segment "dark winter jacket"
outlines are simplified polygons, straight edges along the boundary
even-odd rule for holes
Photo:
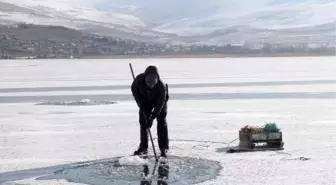
[[[155,66],[148,66],[145,71],[145,72],[138,75],[133,82],[131,86],[132,93],[136,102],[137,103],[139,107],[154,107],[153,114],[155,117],[159,114],[169,98],[168,91],[168,85],[164,83],[161,79],[157,69]],[[153,73],[158,75],[158,82],[154,88],[153,89],[149,89],[146,84],[145,80],[145,76],[150,73]]]

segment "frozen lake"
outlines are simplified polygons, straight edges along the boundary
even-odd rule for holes
[[[298,57],[294,58],[234,58],[212,59],[159,59],[73,60],[4,60],[0,62],[0,184],[6,185],[25,184],[78,184],[64,179],[47,179],[40,178],[75,163],[130,155],[138,147],[139,134],[138,111],[130,93],[132,78],[128,63],[132,63],[135,74],[143,72],[146,66],[152,64],[158,66],[161,77],[169,84],[171,99],[168,105],[168,124],[170,143],[169,155],[201,158],[219,162],[222,167],[218,176],[214,179],[203,182],[198,185],[243,184],[336,184],[336,57]],[[226,154],[228,147],[237,145],[238,141],[229,143],[237,138],[239,129],[249,124],[262,126],[266,122],[276,122],[282,130],[285,144],[283,151],[275,151]],[[66,102],[89,101],[99,104],[67,106]],[[153,136],[156,140],[156,124],[151,129]],[[299,160],[303,157],[310,160]]]

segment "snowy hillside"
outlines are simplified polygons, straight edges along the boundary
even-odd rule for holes
[[[214,0],[207,1],[195,0],[187,0],[181,1],[177,0],[167,1],[156,1],[152,0],[146,1],[140,1],[134,0],[122,1],[114,0],[116,1],[99,0],[96,6],[106,11],[117,11],[134,15],[147,22],[151,23],[154,30],[188,36],[202,34],[210,34],[215,31],[233,27],[242,27],[254,29],[290,29],[294,28],[315,26],[336,21],[336,16],[334,13],[336,6],[336,1],[326,0],[314,1],[310,0],[292,1],[281,0],[283,1],[263,0],[250,1],[248,0],[239,1],[229,0],[224,1]]]
[[[40,0],[35,1],[29,0],[0,0],[0,19],[1,23],[6,23],[20,21],[39,24],[53,24],[62,25],[87,30],[93,32],[104,34],[115,34],[115,32],[131,34],[135,37],[142,36],[159,39],[176,39],[184,41],[194,37],[199,42],[208,42],[213,43],[224,42],[239,43],[243,40],[258,40],[271,37],[278,41],[290,41],[297,38],[302,41],[307,39],[323,41],[334,40],[336,28],[335,27],[336,15],[334,11],[336,7],[336,2],[331,0],[305,0],[293,1],[283,0],[279,1],[267,0],[260,0],[252,1],[246,0],[240,1],[226,0],[228,1],[211,0],[207,1],[193,0],[177,1],[179,0],[166,1],[110,0],[87,0],[83,1],[75,0],[59,0],[55,1],[49,0],[44,1]],[[216,34],[228,31],[232,31],[232,29],[239,29],[234,35],[227,35],[223,34],[219,38]],[[316,32],[302,33],[297,33],[297,29],[305,30],[307,28],[315,28]],[[326,25],[329,25],[330,30],[326,31],[320,28]],[[286,33],[281,32],[286,29]],[[306,37],[311,34],[311,38]]]
[[[1,4],[0,9],[2,13],[2,19],[6,19],[14,21],[21,21],[29,23],[42,24],[63,24],[69,26],[79,25],[84,23],[88,23],[93,24],[97,23],[113,25],[121,25],[128,28],[139,28],[144,27],[144,23],[136,17],[129,15],[116,13],[106,12],[97,11],[89,6],[79,1],[48,1],[12,0],[1,0],[0,2]]]
[[[152,31],[146,29],[145,24],[137,17],[130,15],[112,12],[106,12],[98,11],[82,2],[69,1],[73,3],[67,3],[67,1],[40,1],[18,0],[0,0],[0,24],[10,24],[20,22],[42,25],[56,25],[69,27],[69,28],[85,30],[87,29],[92,30],[103,29],[105,33],[112,32],[117,36],[122,36],[126,37],[128,34],[137,35],[150,35]],[[121,35],[116,35],[121,33]]]

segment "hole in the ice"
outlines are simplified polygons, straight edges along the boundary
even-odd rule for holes
[[[98,105],[105,105],[116,104],[116,102],[114,101],[105,100],[103,101],[95,101],[88,99],[83,99],[79,101],[51,101],[39,103],[35,104],[38,105],[55,105],[72,106],[81,106]]]
[[[51,180],[64,179],[70,182],[87,184],[104,185],[145,185],[149,184],[174,185],[189,185],[199,183],[213,179],[218,176],[221,168],[220,163],[216,161],[186,157],[168,156],[168,159],[163,160],[156,163],[153,156],[149,156],[144,162],[140,163],[129,164],[121,163],[121,158],[116,158],[87,163],[58,171],[51,175],[38,178],[38,180]]]
[[[306,161],[311,159],[312,158],[302,157],[298,157],[296,158],[283,158],[283,160],[288,160],[289,161],[293,160],[302,161]]]
[[[41,115],[54,114],[70,114],[75,112],[65,111],[51,111],[49,112],[18,112],[18,114],[27,115],[31,115],[36,114],[40,115],[43,114]]]
[[[212,111],[210,112],[206,112],[204,113],[215,114],[225,114],[227,112],[221,111]]]
[[[300,157],[298,158],[297,159],[297,160],[306,161],[312,159],[310,158],[304,157]]]
[[[53,112],[48,112],[48,114],[70,114],[74,112],[60,111],[51,111]]]
[[[18,112],[18,114],[29,115],[30,114],[34,114],[31,112]]]

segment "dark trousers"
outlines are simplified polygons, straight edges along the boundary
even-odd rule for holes
[[[158,141],[159,147],[161,151],[165,149],[169,149],[168,131],[166,118],[167,114],[167,102],[158,116],[156,117],[157,123],[157,127]],[[140,148],[148,148],[148,133],[146,127],[146,122],[143,113],[141,112],[142,110],[139,111],[140,132],[140,140],[141,140],[140,144]],[[144,108],[147,115],[146,116],[147,122],[149,119],[149,114],[153,108],[153,106],[145,106]]]

